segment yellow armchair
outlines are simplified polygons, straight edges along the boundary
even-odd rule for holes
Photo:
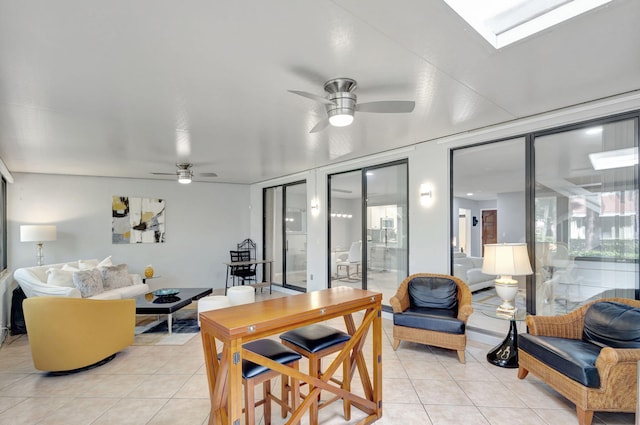
[[[23,301],[23,307],[30,346],[35,369],[54,372],[69,371],[93,365],[110,357],[133,343],[135,327],[135,299],[103,300],[57,297],[29,297]]]

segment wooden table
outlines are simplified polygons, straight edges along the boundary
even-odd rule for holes
[[[264,259],[266,260],[251,260],[245,261],[225,262],[226,268],[225,291],[225,296],[228,286],[228,282],[230,274],[230,270],[234,267],[264,264],[267,264],[269,268],[269,276],[268,280],[265,280],[263,275],[263,281],[247,285],[256,288],[261,288],[269,286],[269,293],[272,294],[272,266],[273,260]]]
[[[210,425],[240,425],[243,405],[241,366],[243,358],[266,366],[271,369],[308,383],[314,388],[288,420],[287,424],[297,423],[314,401],[321,390],[326,390],[350,400],[352,405],[365,412],[368,416],[358,423],[363,425],[374,422],[382,416],[382,339],[381,308],[382,294],[355,288],[338,287],[318,291],[200,313],[202,336],[211,402]],[[278,363],[252,352],[243,349],[243,343],[273,335],[278,335],[289,330],[330,319],[344,316],[347,332],[353,336],[320,378],[312,377],[306,373]],[[365,395],[358,395],[344,390],[329,380],[347,356],[350,356],[352,374],[358,369]],[[367,367],[363,354],[363,348],[369,328],[373,331],[373,351],[372,360]],[[363,312],[363,319],[358,325],[352,316],[356,312]],[[216,340],[222,343],[223,347],[219,361]],[[310,415],[312,425],[317,424],[317,415]],[[368,367],[373,369],[370,375]]]

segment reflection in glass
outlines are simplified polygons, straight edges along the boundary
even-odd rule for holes
[[[635,165],[618,161],[617,154],[637,150],[637,120],[625,120],[602,125],[597,132],[581,129],[535,138],[535,213],[537,313],[549,315],[564,314],[593,299],[616,296],[633,298],[638,285],[638,178],[637,155]],[[602,152],[607,152],[606,158],[613,161],[613,166],[594,164],[593,158]]]

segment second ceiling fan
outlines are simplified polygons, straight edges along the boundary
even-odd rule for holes
[[[349,126],[353,121],[355,111],[361,112],[380,113],[408,113],[412,112],[415,106],[415,101],[377,101],[358,104],[356,95],[354,92],[357,86],[357,82],[349,78],[337,78],[327,81],[324,85],[324,90],[328,93],[326,97],[303,91],[289,90],[289,92],[308,98],[325,105],[327,111],[328,117],[315,125],[310,131],[310,133],[318,132],[324,129],[330,124],[337,127]]]

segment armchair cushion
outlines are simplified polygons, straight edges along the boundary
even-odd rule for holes
[[[404,312],[394,314],[393,320],[394,325],[454,334],[464,334],[465,328],[465,323],[457,318],[457,312],[450,310],[423,308],[410,308]]]
[[[523,349],[531,355],[554,369],[587,387],[596,388],[600,387],[600,378],[595,364],[602,347],[596,345],[582,340],[545,336],[538,336],[527,334],[520,334],[518,342],[519,348]]]
[[[454,318],[457,314],[457,307],[458,303],[457,296],[457,286],[455,282],[447,278],[428,276],[430,277],[416,277],[409,282],[408,288],[410,303],[411,307],[434,309],[447,309],[455,311]]]
[[[640,348],[640,313],[640,309],[624,304],[612,302],[599,302],[591,306],[587,311],[584,319],[583,340],[587,341],[602,347],[607,346],[615,348]]]

